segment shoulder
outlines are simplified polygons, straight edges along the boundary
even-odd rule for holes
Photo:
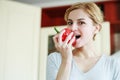
[[[104,62],[106,65],[107,66],[108,66],[112,69],[118,69],[116,68],[120,69],[120,60],[119,62],[120,59],[110,56],[104,55]],[[119,69],[119,71],[120,71],[120,70]]]
[[[54,53],[50,53],[48,56],[48,59],[60,59],[61,58],[61,54],[57,52],[52,52]]]
[[[61,54],[57,52],[52,52],[54,53],[49,54],[47,58],[48,65],[49,64],[51,64],[60,65],[61,61]]]
[[[119,64],[120,63],[118,58],[112,57],[113,56],[103,55],[104,61],[108,63],[107,64],[109,63],[113,65],[114,64]]]
[[[115,57],[112,57],[113,65],[115,68],[119,68],[120,70],[120,59]]]
[[[119,59],[120,57],[120,51],[115,52],[112,56],[112,57],[117,58]]]
[[[119,59],[115,57],[110,56],[112,55],[108,56],[104,55],[103,60],[105,61],[101,64],[104,64],[101,66],[104,66],[104,71],[106,71],[110,74],[113,79],[114,80],[119,80],[120,78],[120,60],[119,62],[120,59]]]

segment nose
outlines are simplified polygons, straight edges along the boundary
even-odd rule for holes
[[[73,31],[76,31],[78,27],[78,25],[74,23],[71,27],[72,32]]]

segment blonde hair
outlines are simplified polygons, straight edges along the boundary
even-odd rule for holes
[[[101,25],[101,24],[103,21],[103,16],[102,12],[98,6],[94,3],[92,2],[87,2],[89,3],[82,2],[84,3],[78,3],[73,5],[69,8],[66,10],[64,17],[64,18],[66,22],[71,11],[78,9],[83,9],[89,16],[93,22],[93,24],[97,24]]]

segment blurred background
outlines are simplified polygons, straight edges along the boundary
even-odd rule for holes
[[[64,20],[64,14],[66,9],[74,3],[79,2],[95,2],[101,9],[104,15],[104,19],[105,23],[103,25],[103,30],[100,34],[100,37],[97,39],[96,46],[101,52],[111,56],[114,56],[116,58],[120,58],[120,42],[119,44],[120,38],[120,1],[118,0],[67,0],[0,0],[0,80],[46,80],[46,62],[48,53],[51,53],[51,51],[55,51],[54,45],[52,41],[52,36],[56,33],[53,28],[53,27],[57,26],[60,30],[66,26],[66,22]]]
[[[118,44],[117,44],[119,40],[118,34],[120,31],[120,15],[119,17],[120,9],[119,11],[120,5],[120,1],[118,0],[86,0],[82,1],[78,0],[13,0],[11,1],[16,1],[18,2],[27,4],[35,6],[40,7],[42,11],[41,20],[41,27],[55,26],[59,26],[64,25],[66,24],[63,18],[65,10],[72,4],[78,2],[94,2],[98,4],[102,10],[104,15],[104,19],[105,21],[109,21],[110,22],[111,30],[110,28],[111,32],[110,30],[111,40],[111,54],[112,54],[119,50],[120,49],[120,45]]]

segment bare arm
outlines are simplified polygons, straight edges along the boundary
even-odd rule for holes
[[[58,72],[56,80],[69,80],[71,69],[71,65],[72,61],[70,60],[66,61],[68,60],[62,60],[62,62]]]
[[[71,38],[73,34],[74,33],[70,33],[70,34],[63,43],[61,39],[63,33],[65,32],[63,30],[62,32],[53,37],[53,38],[55,45],[55,46],[59,52],[60,52],[62,57],[62,61],[59,69],[57,75],[56,80],[69,80],[70,77],[71,67],[73,55],[72,54],[72,44],[75,39],[74,36],[71,40]],[[58,41],[55,39],[58,38]],[[70,41],[68,44],[69,39]]]

